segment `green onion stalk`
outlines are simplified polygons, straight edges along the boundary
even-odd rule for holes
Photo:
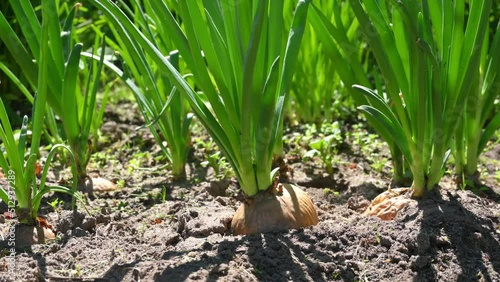
[[[471,0],[467,15],[465,0],[452,2],[444,0],[436,1],[350,0],[364,36],[377,61],[384,79],[386,94],[360,86],[354,86],[370,100],[370,104],[359,107],[379,133],[387,142],[396,144],[409,166],[412,173],[412,189],[414,197],[419,197],[439,183],[450,151],[451,142],[458,126],[463,117],[469,95],[474,84],[474,77],[480,68],[481,53],[488,29],[488,15],[492,4],[491,0]]]
[[[478,161],[480,155],[484,150],[488,142],[496,132],[500,126],[500,113],[495,110],[495,101],[499,98],[500,92],[500,31],[499,33],[500,23],[499,21],[494,32],[493,42],[489,45],[489,38],[487,35],[483,44],[478,71],[474,73],[468,79],[472,81],[469,96],[466,105],[465,112],[457,129],[453,150],[455,161],[455,173],[460,182],[473,186],[479,185]]]
[[[268,197],[271,190],[273,195],[291,194],[302,195],[294,189],[275,185],[274,180],[277,170],[272,170],[273,152],[282,122],[286,98],[293,75],[305,24],[309,2],[302,0],[298,2],[293,21],[290,27],[284,27],[283,11],[284,1],[255,0],[231,1],[225,0],[177,1],[176,14],[182,21],[178,20],[164,1],[150,1],[152,17],[161,19],[162,30],[173,42],[193,76],[195,86],[202,91],[198,93],[144,33],[140,31],[111,0],[91,0],[106,16],[123,39],[122,48],[129,50],[144,50],[157,64],[159,71],[170,79],[177,89],[189,102],[193,111],[205,127],[233,168],[241,188],[248,200],[243,206],[248,207],[262,199],[270,199],[271,205],[278,202],[275,197]],[[288,225],[295,228],[317,223],[317,216],[309,198],[307,212],[299,208],[303,206],[292,196],[294,203],[293,207],[298,216],[297,221],[305,220],[298,225]],[[269,231],[262,229],[262,223],[259,229],[239,229],[235,234]],[[142,61],[140,52],[133,51],[134,62]],[[271,211],[259,211],[256,215],[272,215]],[[280,213],[279,206],[273,206],[273,211]]]
[[[114,40],[108,38],[107,42],[119,55],[124,70],[110,66],[113,71],[124,79],[134,95],[149,129],[162,150],[164,156],[168,159],[174,180],[181,180],[185,178],[185,167],[191,146],[190,127],[193,116],[188,103],[184,96],[179,94],[175,87],[165,75],[159,69],[157,60],[140,49],[131,49],[125,48],[123,42],[127,40],[123,35],[116,31],[112,23],[109,23]],[[165,27],[162,23],[162,18],[153,13],[154,9],[151,2],[145,0],[144,7],[136,0],[130,1],[131,7],[120,1],[123,10],[129,18],[133,19],[134,23],[154,46],[163,53],[174,67],[179,71],[182,61],[178,52],[174,50],[173,43],[169,36],[165,31]],[[101,29],[95,29],[96,33],[103,37]],[[134,80],[128,80],[131,76]]]
[[[42,132],[46,101],[48,93],[49,78],[48,65],[50,59],[49,36],[49,29],[48,18],[43,18],[40,33],[41,42],[39,59],[37,63],[40,70],[38,74],[37,85],[38,92],[35,96],[31,138],[31,144],[28,151],[27,139],[28,135],[28,118],[24,115],[22,126],[18,140],[16,140],[2,99],[0,99],[0,139],[2,143],[6,155],[0,152],[0,165],[9,182],[8,186],[0,187],[0,200],[9,206],[15,206],[15,210],[19,223],[30,226],[35,226],[37,214],[43,195],[52,192],[60,192],[74,195],[73,206],[75,198],[81,200],[76,191],[76,182],[74,181],[71,189],[57,185],[46,185],[46,179],[49,166],[58,148],[67,150],[72,161],[72,173],[76,180],[76,169],[75,160],[69,147],[62,145],[55,145],[49,153],[40,176],[40,180],[38,184],[35,170]],[[46,0],[41,7],[45,15],[51,7]],[[15,197],[11,194],[13,190]]]
[[[298,57],[298,61],[290,90],[290,102],[287,111],[287,115],[293,123],[320,123],[324,120],[332,120],[334,116],[333,107],[335,95],[340,95],[337,91],[340,85],[340,81],[336,73],[336,64],[327,56],[323,50],[324,48],[320,42],[319,36],[310,25],[306,25]],[[290,12],[285,14],[287,22],[292,22],[293,16]],[[294,2],[290,1],[285,3],[291,7]],[[293,10],[288,7],[284,11]]]
[[[79,43],[74,44],[76,37],[73,26],[73,20],[81,4],[77,3],[70,11],[62,24],[59,19],[58,8],[55,0],[44,1],[43,5],[48,8],[42,10],[42,21],[46,21],[47,35],[46,40],[50,40],[50,48],[43,54],[40,50],[45,41],[42,40],[42,25],[31,2],[26,0],[12,0],[10,3],[17,19],[20,23],[21,33],[16,33],[0,11],[0,37],[23,72],[23,78],[16,77],[6,67],[2,68],[18,86],[28,99],[34,104],[35,100],[28,89],[36,93],[40,92],[39,78],[42,71],[40,61],[42,55],[47,56],[47,67],[44,71],[50,73],[47,79],[47,100],[45,124],[46,133],[53,145],[65,140],[74,153],[77,165],[78,181],[83,182],[86,177],[86,170],[92,150],[92,146],[90,137],[91,131],[95,133],[102,120],[102,115],[105,104],[101,105],[100,114],[96,115],[96,94],[98,90],[101,71],[103,67],[104,51],[100,56],[102,60],[87,62],[81,58],[83,45]],[[60,131],[56,116],[60,118],[62,125],[62,131]],[[99,44],[97,37],[93,48],[98,50]],[[80,73],[80,63],[85,66],[84,71]],[[80,90],[80,84],[84,86],[84,90]],[[81,73],[84,79],[79,78]],[[96,120],[97,116],[101,121]]]
[[[380,76],[376,70],[371,66],[371,58],[369,50],[367,52],[366,44],[361,38],[362,28],[357,19],[349,2],[346,2],[337,0],[333,1],[321,0],[313,4],[310,14],[309,19],[310,24],[314,29],[324,47],[325,54],[338,65],[343,66],[336,68],[337,73],[345,86],[348,86],[343,91],[348,92],[353,98],[356,106],[371,105],[371,101],[366,96],[351,88],[352,85],[356,84],[371,88],[373,84],[368,77],[373,77],[374,85],[379,93],[383,93],[383,87]],[[386,141],[391,152],[393,168],[393,183],[397,186],[406,185],[409,173],[407,162],[404,160],[402,152],[395,142],[390,139]]]
[[[320,0],[311,5],[311,9],[308,16],[309,23],[306,27],[299,54],[297,66],[291,89],[291,106],[289,115],[296,122],[319,123],[325,120],[332,120],[337,113],[339,105],[346,107],[350,97],[346,93],[351,91],[342,87],[344,80],[354,79],[353,69],[357,70],[363,80],[368,83],[366,71],[361,62],[362,56],[366,52],[358,32],[359,24],[354,15],[348,2],[343,2],[327,0]],[[340,46],[345,47],[348,52],[340,51]],[[338,33],[341,37],[335,38]],[[292,5],[290,0],[288,6]],[[353,63],[351,57],[355,59]]]

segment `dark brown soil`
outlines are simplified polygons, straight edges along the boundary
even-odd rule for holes
[[[158,168],[164,161],[154,159],[160,152],[147,129],[132,130],[142,123],[136,118],[117,118],[106,123],[103,128],[104,134],[114,133],[109,140],[98,146],[112,157],[94,159],[92,171],[114,181],[124,180],[123,187],[114,192],[100,193],[87,206],[92,215],[81,212],[74,214],[64,205],[55,211],[48,204],[42,207],[41,213],[54,227],[59,239],[17,253],[15,274],[9,274],[7,242],[1,240],[0,281],[270,281],[500,281],[500,206],[498,198],[498,183],[495,177],[497,171],[500,147],[496,146],[485,156],[485,160],[494,160],[484,168],[486,182],[493,192],[486,195],[455,189],[449,176],[445,176],[440,189],[409,205],[391,222],[360,215],[368,202],[387,188],[390,182],[386,175],[370,170],[367,161],[360,159],[355,151],[341,154],[342,162],[337,163],[333,176],[324,175],[319,166],[304,165],[298,158],[289,161],[292,176],[290,181],[301,185],[316,205],[320,224],[311,228],[245,236],[232,236],[229,229],[231,217],[239,205],[238,188],[234,180],[216,180],[212,170],[201,167],[198,157],[203,154],[195,150],[190,161],[187,182],[173,183],[166,170],[131,168],[130,160],[139,152],[151,152],[142,159],[141,167]],[[0,216],[0,231],[5,232],[13,222]],[[66,204],[71,201],[64,196],[56,195],[47,200],[62,199]],[[129,112],[137,112],[133,107]]]

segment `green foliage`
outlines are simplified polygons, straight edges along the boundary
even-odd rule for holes
[[[374,170],[380,173],[387,173],[391,167],[389,166],[390,162],[386,154],[388,149],[386,143],[380,138],[378,134],[374,134],[367,131],[364,124],[359,123],[357,124],[353,124],[351,129],[346,132],[346,139],[352,144],[355,151],[360,151],[364,158],[370,163],[370,167]],[[407,178],[408,174],[403,176]]]
[[[338,150],[343,141],[343,138],[341,134],[340,126],[338,122],[334,122],[326,127],[327,123],[322,125],[320,137],[313,140],[309,142],[309,146],[312,150],[307,151],[304,157],[306,160],[311,158],[315,156],[319,156],[328,174],[331,175],[333,174],[333,166],[339,152]]]
[[[63,201],[58,199],[57,197],[56,199],[51,202],[48,202],[48,203],[56,212],[59,211],[60,207],[64,202]]]
[[[449,1],[425,1],[421,3],[413,1],[371,0],[349,0],[352,6],[366,39],[372,50],[385,79],[386,94],[360,86],[355,86],[370,99],[371,105],[360,106],[369,121],[389,144],[395,144],[402,153],[412,172],[414,196],[421,196],[426,188],[430,190],[439,182],[447,156],[447,152],[456,128],[463,115],[464,110],[473,82],[473,78],[479,67],[482,47],[485,40],[491,1],[470,1],[470,8],[467,22],[465,15],[465,1],[457,1],[454,5]]]
[[[15,113],[32,106],[32,102],[28,101],[21,91],[19,89],[19,84],[23,84],[23,81],[12,81],[12,77],[18,77],[23,74],[21,68],[16,64],[15,59],[11,56],[2,40],[0,40],[0,90],[1,96],[13,127],[20,127],[24,117]],[[0,11],[5,15],[6,19],[11,25],[15,32],[19,33],[21,32],[19,24],[15,17],[15,16],[8,0],[0,0]],[[30,113],[27,113],[29,118],[31,118]]]
[[[369,76],[370,68],[368,62],[368,52],[358,30],[359,25],[350,6],[347,1],[318,0],[313,2],[312,9],[308,19],[309,24],[306,28],[303,41],[299,55],[299,61],[291,90],[293,101],[290,115],[299,121],[312,122],[319,122],[336,118],[345,118],[353,112],[353,99],[356,105],[363,105],[367,100],[350,88],[355,83],[370,86]]]
[[[324,195],[325,195],[328,196],[326,195],[339,196],[340,194],[340,192],[334,190],[329,188],[324,188],[323,191]]]
[[[350,86],[357,84],[363,85],[368,87],[372,85],[369,80],[369,70],[367,66],[366,44],[361,40],[360,31],[359,23],[354,14],[351,6],[349,2],[337,0],[331,1],[325,0],[321,0],[313,3],[309,19],[309,22],[318,36],[323,46],[325,54],[335,63],[337,73],[347,89],[352,95],[357,105],[365,104],[367,100],[364,96],[352,90]]]
[[[340,78],[353,98],[357,106],[371,105],[371,101],[350,87],[356,83],[371,88],[374,83],[380,93],[384,92],[378,73],[369,67],[372,60],[371,54],[367,53],[366,43],[361,40],[360,35],[366,30],[366,26],[360,26],[359,22],[356,17],[349,2],[336,0],[332,2],[330,1],[322,0],[315,3],[311,11],[310,22],[318,34],[321,41],[324,45],[326,54],[341,67],[337,68],[337,72]],[[394,179],[396,183],[402,183],[406,172],[402,154],[398,146],[391,140],[386,140],[389,146],[392,156],[392,161],[394,169]],[[369,79],[373,77],[373,84]],[[333,8],[333,12],[329,11]]]
[[[346,102],[346,95],[339,91],[341,84],[336,72],[337,65],[330,59],[324,51],[324,47],[320,42],[318,35],[309,24],[305,29],[298,57],[297,66],[290,90],[291,98],[291,102],[287,110],[289,118],[294,122],[319,123],[323,120],[332,120],[337,113],[340,103],[334,103],[338,101]],[[285,13],[286,20],[290,22],[294,16],[290,13]],[[287,6],[292,6],[295,1],[286,1]],[[285,11],[293,10],[293,7],[285,7]],[[333,9],[328,8],[328,12],[333,14]],[[324,5],[330,8],[331,5]]]
[[[478,167],[478,162],[480,154],[484,151],[487,143],[493,136],[500,126],[500,112],[496,111],[495,106],[495,102],[500,96],[500,21],[497,21],[497,25],[494,30],[494,35],[493,42],[489,45],[489,38],[485,36],[477,71],[471,73],[467,78],[471,85],[470,88],[464,114],[460,122],[455,135],[455,143],[453,149],[453,153],[455,157],[456,174],[460,177],[470,178],[476,174]]]
[[[135,63],[143,62],[143,56],[137,51],[142,49],[156,61],[159,69],[189,101],[193,110],[232,166],[245,194],[251,196],[270,187],[274,176],[271,172],[272,154],[282,122],[285,100],[293,74],[307,13],[308,1],[299,1],[287,42],[284,36],[283,9],[284,1],[250,0],[240,1],[236,4],[229,1],[177,1],[176,13],[182,18],[183,29],[164,1],[151,1],[152,18],[162,18],[161,25],[157,25],[175,44],[192,74],[196,85],[204,94],[197,93],[145,33],[132,24],[121,10],[109,0],[103,1],[90,0],[105,14],[124,40],[121,44],[124,49],[130,50]]]
[[[81,59],[83,44],[74,44],[73,20],[80,4],[75,5],[70,11],[62,24],[59,20],[58,7],[55,0],[49,0],[43,3],[47,8],[42,10],[42,21],[46,22],[48,33],[46,40],[50,40],[50,49],[45,50],[46,54],[40,48],[44,43],[41,36],[41,24],[35,9],[30,2],[25,0],[17,1],[12,0],[10,3],[16,17],[17,21],[21,22],[21,33],[16,33],[1,11],[0,14],[0,37],[23,72],[23,78],[16,77],[4,64],[0,63],[0,67],[17,85],[30,102],[34,100],[28,89],[32,89],[33,92],[40,92],[39,75],[47,75],[47,101],[49,106],[45,122],[53,144],[60,142],[64,138],[74,152],[77,165],[78,178],[82,180],[86,173],[86,167],[90,157],[92,145],[89,138],[92,131],[95,135],[102,120],[102,116],[105,103],[100,105],[99,115],[95,115],[96,107],[96,95],[99,85],[99,79],[103,64],[103,51],[99,61],[86,64]],[[85,85],[84,91],[79,90],[80,80],[79,76],[81,63],[84,67],[83,78]],[[63,133],[61,137],[57,124],[55,114],[61,119]],[[46,60],[45,69],[42,69],[42,56],[47,56]],[[95,49],[99,46],[97,40],[94,45]],[[101,50],[105,49],[103,44]]]
[[[9,188],[12,188],[14,192],[17,202],[15,207],[19,222],[30,225],[34,225],[37,214],[43,195],[50,192],[62,192],[76,196],[76,181],[74,181],[72,189],[60,186],[47,186],[45,182],[50,164],[58,148],[63,148],[68,151],[73,163],[72,170],[74,179],[76,179],[76,169],[75,160],[71,151],[68,147],[61,145],[54,146],[48,155],[41,176],[39,185],[37,182],[35,167],[37,159],[45,111],[45,105],[48,93],[48,74],[47,70],[49,61],[49,25],[48,20],[46,17],[42,23],[40,36],[42,40],[40,47],[40,55],[38,63],[41,71],[40,71],[37,79],[38,83],[37,87],[38,91],[34,104],[33,123],[32,127],[31,142],[27,160],[25,160],[25,156],[27,149],[28,117],[24,116],[19,138],[15,140],[11,125],[4,105],[2,99],[0,99],[0,139],[3,144],[3,149],[0,155],[0,166],[9,179],[9,185],[7,189],[0,187],[0,199],[11,207],[15,203]],[[44,12],[48,12],[50,6],[46,1],[42,8]],[[2,154],[4,150],[6,155]]]
[[[108,40],[108,44],[119,53],[119,58],[124,68],[123,74],[118,68],[112,68],[117,74],[123,78],[132,91],[149,128],[171,165],[174,178],[180,179],[185,177],[185,167],[190,147],[190,127],[193,116],[189,111],[190,107],[184,96],[180,95],[168,78],[162,72],[158,66],[159,62],[152,56],[139,49],[127,48],[124,43],[128,40],[124,34],[120,33],[111,20],[108,24],[113,32],[114,40]],[[134,23],[154,46],[158,50],[165,54],[170,54],[166,57],[176,69],[180,71],[182,61],[178,53],[173,48],[173,42],[165,31],[165,27],[161,17],[155,13],[151,3],[132,0],[129,7],[120,0],[124,11],[129,18],[134,19]],[[134,79],[133,83],[130,78]]]
[[[221,156],[221,154],[219,151],[212,154],[206,156],[207,160],[200,163],[203,167],[207,167],[209,166],[213,168],[216,177],[222,179],[226,179],[232,176],[232,171],[229,164],[226,161],[225,157]]]

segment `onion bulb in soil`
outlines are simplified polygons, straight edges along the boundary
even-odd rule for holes
[[[263,233],[272,231],[294,229],[318,224],[317,212],[308,194],[296,186],[289,184],[279,184],[268,190],[258,194],[252,198],[245,201],[238,209],[233,217],[231,225],[232,231],[234,235],[240,235],[258,233]]]

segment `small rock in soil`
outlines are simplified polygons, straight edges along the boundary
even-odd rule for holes
[[[78,212],[74,213],[73,211],[62,211],[62,212],[58,214],[59,219],[54,225],[54,227],[57,232],[66,233],[68,230],[73,229],[77,226],[81,226],[82,222],[85,217],[85,214]]]
[[[192,218],[191,220],[186,223],[183,232],[190,236],[201,237],[205,237],[213,233],[225,234],[228,230],[230,220],[231,221],[234,211],[230,208],[219,206],[214,206],[209,209],[211,213],[198,214],[196,218]]]
[[[369,201],[365,198],[362,196],[358,195],[350,197],[347,201],[347,204],[350,209],[360,212],[362,212],[370,205],[370,201]]]
[[[211,273],[214,274],[227,273],[228,269],[229,271],[229,266],[227,264],[223,263],[219,265],[218,265],[211,270]]]
[[[391,247],[392,243],[389,237],[383,236],[381,236],[380,239],[380,245],[384,247],[389,248]]]
[[[108,215],[98,214],[97,216],[96,214],[95,221],[96,219],[96,224],[107,224],[111,221],[111,217]]]
[[[429,260],[428,256],[422,255],[418,255],[416,256],[412,256],[410,260],[410,262],[412,269],[416,270],[424,268],[429,262]]]
[[[81,228],[84,230],[90,231],[94,229],[95,229],[96,225],[96,219],[93,217],[86,217],[83,221],[81,225]]]
[[[227,199],[219,196],[215,198],[215,201],[219,203],[223,206],[227,206],[228,204],[226,200]]]
[[[430,247],[430,238],[429,234],[422,232],[418,235],[417,236],[417,244],[418,252],[421,253],[426,253],[427,251]]]
[[[226,179],[219,181],[212,181],[209,186],[205,188],[208,193],[213,197],[224,196],[226,196],[226,191],[231,183],[230,180]]]
[[[76,227],[76,228],[72,230],[68,230],[66,233],[66,236],[69,237],[81,237],[88,236],[89,234],[89,232],[79,227]]]
[[[451,243],[448,237],[446,236],[439,236],[437,237],[436,238],[436,245],[440,247],[447,247],[451,246]]]

